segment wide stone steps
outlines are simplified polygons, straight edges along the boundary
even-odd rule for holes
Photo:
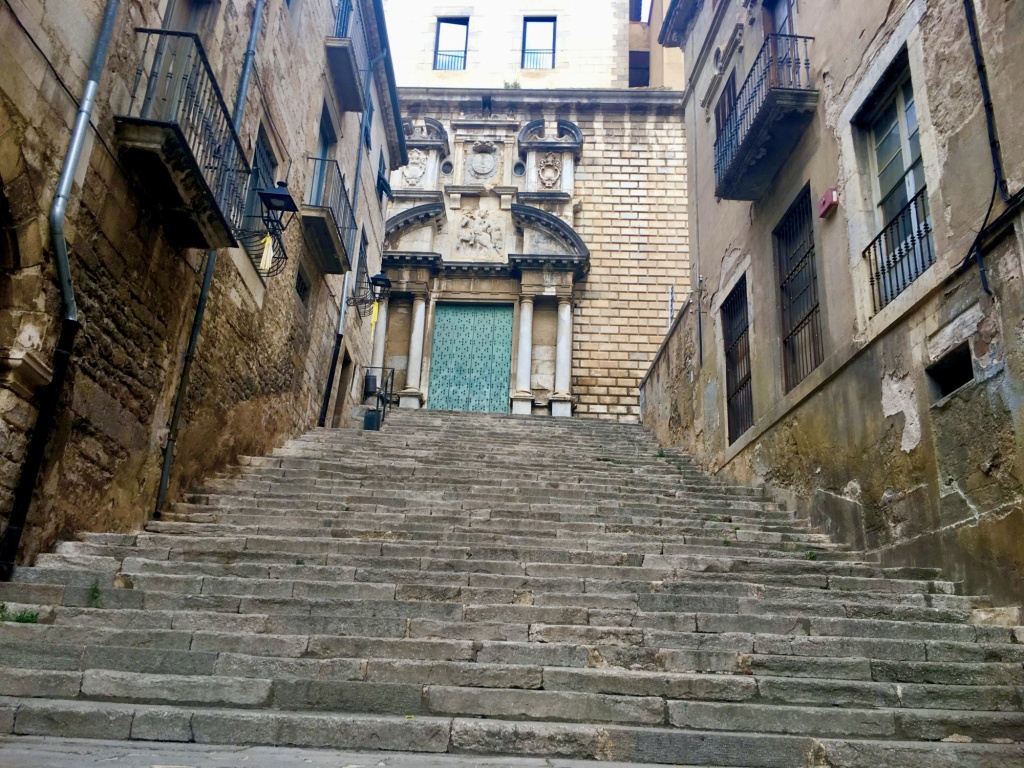
[[[661,451],[641,429],[603,423],[429,413],[396,413],[380,434],[314,430],[264,457],[243,457],[237,470],[218,475],[137,534],[80,534],[0,586],[9,616],[35,614],[37,623],[0,622],[0,729],[29,734],[584,758],[745,768],[1000,766],[1023,763],[1024,715],[1024,628],[979,623],[1000,615],[983,595],[969,595],[934,568],[884,568],[867,555],[833,543],[763,493],[710,480],[675,452]]]

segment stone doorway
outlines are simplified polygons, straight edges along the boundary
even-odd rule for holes
[[[509,408],[511,375],[513,328],[513,306],[505,304],[441,303],[436,306],[435,314],[427,408],[438,410],[507,413]]]

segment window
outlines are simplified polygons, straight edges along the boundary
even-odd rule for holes
[[[773,232],[779,284],[783,351],[784,385],[787,393],[820,364],[823,358],[819,298],[817,289],[811,189],[807,186]]]
[[[522,57],[522,69],[554,69],[555,62],[556,17],[528,17],[524,19]]]
[[[377,191],[381,206],[383,207],[385,198],[393,201],[394,197],[388,177],[388,170],[383,151],[382,149],[379,157],[377,183]]]
[[[650,84],[650,53],[646,51],[630,51],[629,56],[630,69],[629,70],[629,87],[648,87]]]
[[[462,70],[466,69],[469,17],[459,18],[438,18],[435,39],[434,70]]]
[[[723,88],[715,107],[716,132],[717,136],[722,134],[729,116],[731,115],[735,107],[737,98],[735,75],[735,70],[729,76]]]
[[[277,163],[264,128],[260,125],[254,150],[252,162],[252,171],[250,176],[246,195],[244,227],[249,230],[263,231],[263,208],[257,191],[274,188],[275,182]]]
[[[310,186],[307,198],[311,206],[320,206],[325,197],[324,193],[335,150],[337,137],[333,127],[329,112],[326,103],[322,107],[318,131],[316,148],[312,160],[312,172],[310,178]]]
[[[365,114],[364,113],[363,132],[363,141],[366,148],[370,150],[372,143],[372,126],[375,108],[371,99]]]
[[[793,0],[777,0],[772,4],[766,4],[766,25],[768,33],[787,35],[794,35],[793,10]]]
[[[870,265],[874,305],[876,311],[888,304],[934,263],[935,259],[914,94],[909,72],[904,61],[891,86],[869,114],[866,129],[869,146],[876,220],[880,233],[863,253]]]
[[[296,280],[295,287],[296,293],[302,304],[308,306],[308,302],[311,291],[311,286],[309,281],[304,272],[303,268],[300,265],[296,273]]]
[[[753,425],[753,410],[746,280],[745,274],[730,293],[723,304],[721,310],[726,377],[726,395],[729,444],[733,443]]]
[[[951,394],[974,380],[973,362],[968,342],[963,342],[925,370],[929,383],[933,403]]]

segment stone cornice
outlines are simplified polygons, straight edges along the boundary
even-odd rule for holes
[[[31,402],[37,392],[49,383],[52,377],[52,370],[36,350],[9,348],[0,350],[0,387],[7,388],[24,400]]]
[[[589,258],[585,256],[544,254],[509,254],[509,264],[519,270],[539,270],[550,269],[556,271],[572,271],[577,278],[582,277],[589,272]]]
[[[586,110],[626,111],[644,108],[665,111],[682,110],[683,96],[681,91],[646,89],[474,89],[408,87],[398,89],[404,109],[411,104],[420,104],[428,111],[437,111],[465,101],[474,113],[479,112],[484,97],[491,99],[493,118],[468,117],[460,118],[456,122],[470,121],[476,124],[487,124],[493,119],[495,125],[503,125],[507,120],[504,109],[522,107],[538,107],[549,109],[556,103],[560,108],[569,107]]]
[[[442,261],[442,254],[434,252],[400,251],[384,251],[382,258],[382,266],[386,268],[417,267],[426,267],[432,269],[440,268]]]

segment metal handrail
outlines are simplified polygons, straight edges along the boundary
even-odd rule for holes
[[[327,158],[309,157],[310,169],[309,179],[310,183],[305,202],[306,206],[329,209],[339,233],[343,234],[354,227],[355,223],[353,211],[345,185],[345,180],[337,160]]]
[[[445,51],[439,50],[435,52],[434,70],[445,71],[464,70],[466,67],[466,52],[462,50]]]
[[[224,217],[234,230],[240,228],[245,210],[245,196],[250,170],[242,144],[233,126],[227,106],[199,37],[196,33],[140,27],[135,31],[145,39],[133,86],[127,116],[176,125],[181,131],[209,188],[216,198]]]
[[[554,65],[555,49],[524,49],[522,57],[522,69],[553,69]]]
[[[771,91],[779,89],[792,90],[813,90],[809,58],[810,46],[815,38],[802,36],[771,34],[766,37],[750,71],[737,94],[735,106],[719,130],[715,143],[715,168],[716,182],[720,182],[732,164],[756,117]]]
[[[388,412],[393,408],[395,369],[381,366],[364,366],[364,375],[377,371],[382,372],[375,392],[370,394],[376,401],[374,409],[381,413],[379,423],[381,427],[386,420]]]
[[[863,257],[869,262],[870,272],[869,282],[871,287],[874,312],[878,312],[900,294],[936,261],[926,186],[922,186],[920,190],[886,225],[871,243],[863,250]]]

